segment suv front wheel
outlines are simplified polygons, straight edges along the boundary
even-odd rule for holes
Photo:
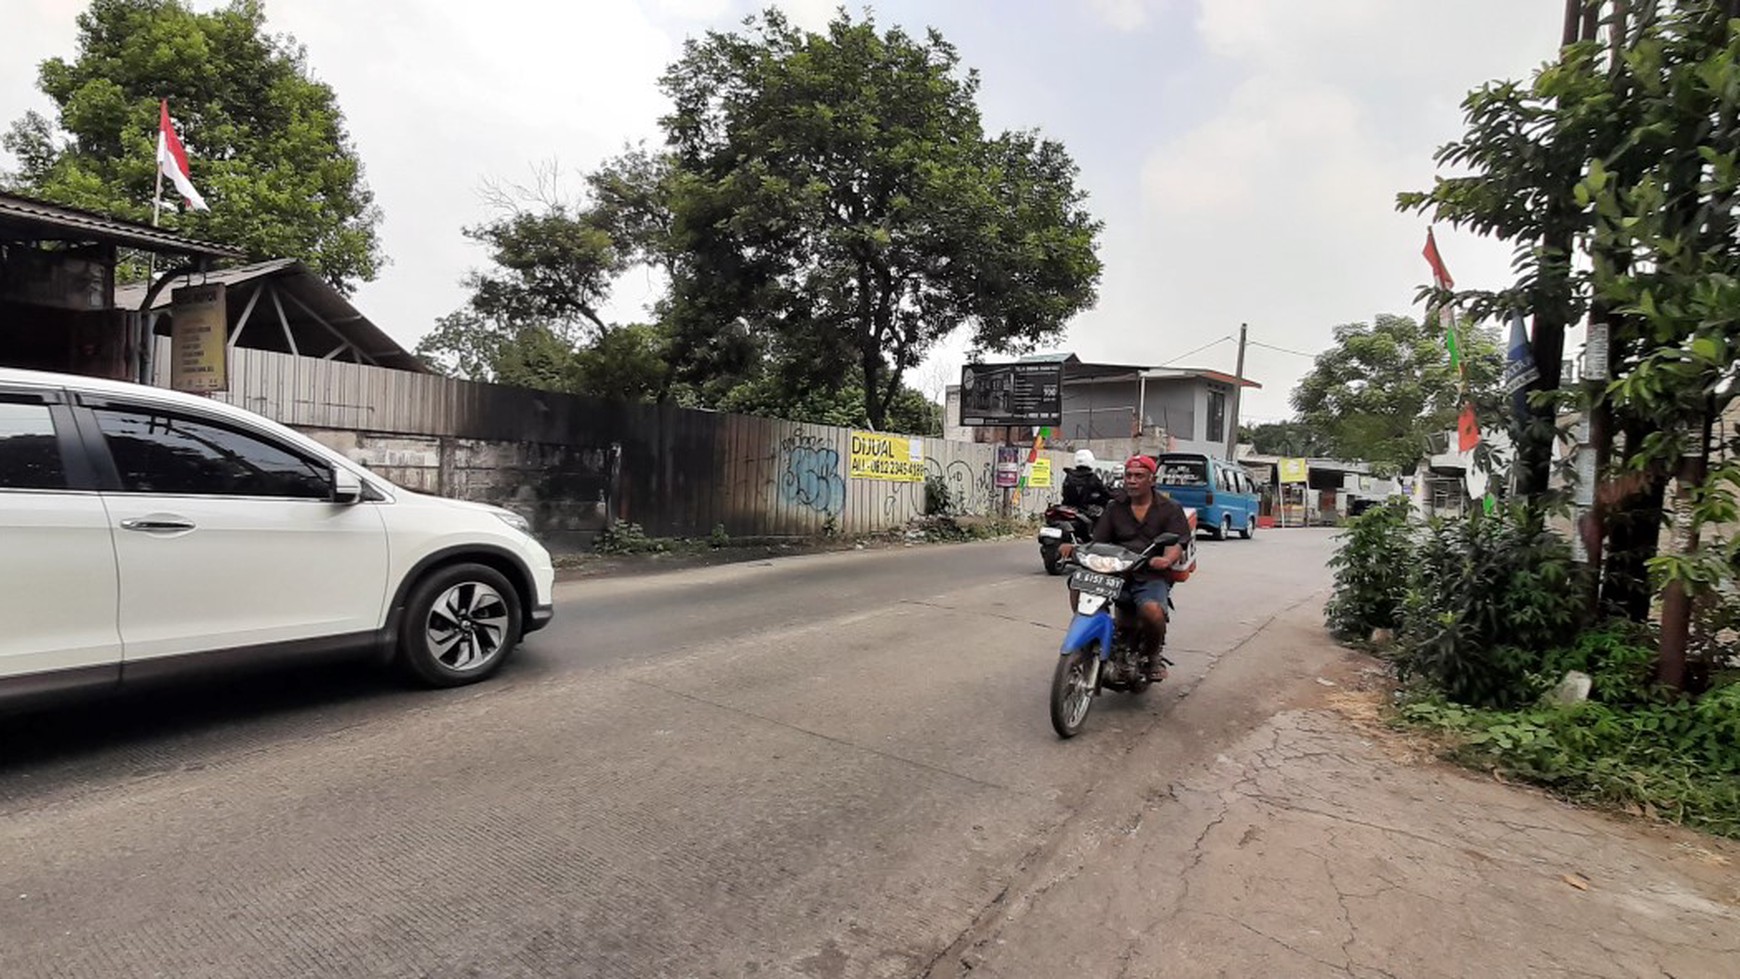
[[[465,563],[443,567],[429,574],[412,590],[400,628],[399,661],[404,670],[416,681],[435,687],[457,686],[482,680],[498,670],[522,635],[522,607],[517,590],[503,574],[482,564]]]

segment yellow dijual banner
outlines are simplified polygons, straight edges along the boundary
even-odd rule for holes
[[[923,439],[869,432],[855,432],[851,434],[850,473],[851,478],[903,482],[923,482],[925,478]]]

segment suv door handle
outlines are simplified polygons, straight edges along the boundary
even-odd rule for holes
[[[144,519],[130,518],[120,521],[120,526],[126,530],[151,533],[174,532],[190,531],[195,529],[195,524],[190,521],[174,519]]]

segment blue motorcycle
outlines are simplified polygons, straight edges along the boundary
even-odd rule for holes
[[[1131,576],[1155,555],[1180,542],[1176,534],[1163,534],[1142,551],[1133,551],[1115,544],[1096,543],[1078,546],[1068,560],[1073,567],[1068,586],[1078,593],[1076,613],[1065,635],[1051,688],[1050,709],[1052,724],[1061,738],[1077,735],[1101,689],[1141,693],[1150,685],[1142,661],[1144,623],[1136,613],[1129,591]],[[1171,665],[1162,655],[1161,664]]]

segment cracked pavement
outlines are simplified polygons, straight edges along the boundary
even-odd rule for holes
[[[933,967],[933,976],[1007,977],[1094,976],[1485,977],[1489,976],[1734,977],[1740,968],[1740,847],[1676,828],[1643,824],[1574,808],[1539,793],[1385,749],[1397,736],[1373,725],[1355,723],[1325,702],[1361,680],[1365,659],[1332,645],[1314,616],[1300,610],[1275,623],[1261,638],[1270,658],[1225,662],[1141,749],[1188,762],[1162,793],[1151,793],[1130,833],[1105,832],[1112,810],[1138,801],[1112,782],[1063,831],[1070,838],[1027,871],[1025,886],[985,916]],[[1229,745],[1192,747],[1183,730],[1243,713],[1265,700],[1281,708]],[[1140,779],[1139,766],[1128,766],[1113,779]]]

